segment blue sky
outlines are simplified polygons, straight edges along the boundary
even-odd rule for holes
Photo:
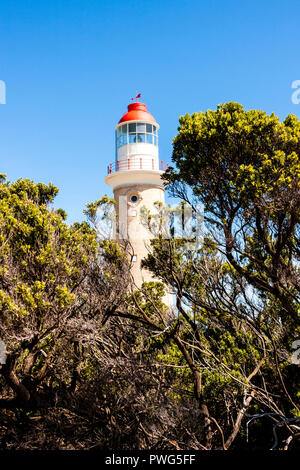
[[[300,2],[293,0],[286,2],[275,0],[181,1],[147,0],[134,1],[70,0],[11,0],[0,4],[0,79],[6,82],[7,100],[5,105],[0,104],[0,137],[1,173],[5,173],[11,181],[24,177],[57,185],[60,190],[55,205],[66,209],[69,221],[82,220],[84,205],[111,191],[103,181],[108,163],[114,159],[114,129],[136,90],[142,93],[142,100],[160,124],[160,158],[166,161],[171,161],[172,139],[176,135],[179,115],[216,108],[217,104],[232,100],[241,102],[246,109],[256,108],[275,113],[282,119],[290,113],[300,116],[300,106],[291,102],[291,83],[300,78],[300,37],[299,32]]]

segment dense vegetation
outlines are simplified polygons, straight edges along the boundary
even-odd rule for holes
[[[161,282],[144,283],[142,290],[134,289],[130,273],[130,245],[121,248],[112,241],[99,239],[96,224],[97,209],[101,206],[107,215],[114,201],[105,198],[87,206],[87,222],[68,226],[64,211],[54,209],[52,203],[58,189],[24,179],[11,184],[2,176],[0,186],[0,339],[6,347],[6,357],[0,366],[0,449],[199,449],[290,449],[299,447],[300,420],[299,357],[295,349],[300,338],[299,294],[300,148],[300,123],[295,116],[288,116],[282,124],[276,116],[257,111],[245,111],[238,103],[226,103],[215,110],[181,117],[172,157],[175,165],[164,176],[169,193],[179,198],[183,209],[189,204],[194,210],[190,221],[182,217],[181,236],[173,229],[168,239],[158,228],[166,211],[171,218],[177,211],[161,208],[161,217],[147,214],[145,221],[156,234],[148,258],[142,262]],[[165,289],[173,291],[174,309],[169,311],[162,302]],[[194,223],[202,216],[201,231]]]

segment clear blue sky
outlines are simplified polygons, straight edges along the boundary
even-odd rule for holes
[[[282,119],[289,113],[300,115],[300,106],[291,102],[291,82],[300,78],[300,37],[299,32],[300,0],[243,0],[188,1],[142,0],[138,1],[66,0],[11,0],[1,2],[0,19],[0,80],[5,81],[7,89],[7,104],[0,106],[0,142],[1,170],[12,180],[23,177],[47,183],[51,181],[61,189],[55,205],[64,208],[69,215],[69,221],[81,220],[85,204],[111,192],[103,180],[108,163],[114,159],[114,128],[136,90],[142,93],[142,100],[160,124],[160,155],[162,160],[171,161],[172,139],[176,135],[179,115],[209,109],[216,109],[217,104],[231,100],[238,101],[247,109],[257,108],[276,113]]]

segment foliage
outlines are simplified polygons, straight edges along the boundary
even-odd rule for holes
[[[36,184],[28,180],[20,180],[15,183],[2,181],[0,188],[0,255],[1,261],[0,284],[0,338],[5,343],[7,355],[6,363],[1,366],[1,385],[3,389],[0,407],[37,409],[41,406],[49,407],[53,402],[55,389],[75,390],[80,376],[79,370],[84,369],[87,359],[87,354],[91,354],[97,343],[98,330],[104,316],[115,309],[121,301],[124,290],[113,288],[121,280],[120,263],[113,254],[112,247],[108,250],[106,246],[99,247],[95,231],[86,222],[68,227],[60,212],[49,206],[58,190],[52,185]]]
[[[212,111],[181,117],[178,133],[174,140],[173,162],[177,165],[164,174],[170,194],[181,199],[177,208],[164,207],[158,203],[153,214],[145,207],[141,217],[153,233],[150,252],[141,267],[152,272],[153,280],[136,289],[130,275],[132,252],[130,242],[118,245],[112,238],[108,221],[114,223],[114,201],[106,196],[86,206],[87,222],[67,225],[65,212],[52,206],[58,188],[23,179],[11,184],[0,174],[0,338],[6,345],[6,363],[0,365],[0,448],[5,449],[157,449],[186,450],[235,449],[297,448],[299,429],[299,366],[291,361],[293,348],[299,337],[299,171],[299,148],[300,124],[296,116],[289,116],[281,123],[276,116],[253,110],[247,112],[238,103],[227,103]],[[166,292],[173,293],[174,307],[168,309],[164,302]],[[199,214],[199,207],[204,207],[204,214]],[[189,202],[194,213],[187,211]]]
[[[299,307],[299,269],[300,165],[299,157],[300,147],[300,121],[294,116],[289,116],[281,123],[274,114],[268,116],[265,112],[255,110],[245,111],[240,104],[231,102],[218,106],[216,111],[209,111],[181,117],[179,132],[174,141],[173,159],[178,169],[171,169],[166,178],[172,193],[189,200],[185,186],[190,187],[196,200],[203,204],[205,222],[218,246],[241,277],[246,279],[262,295],[267,295],[276,307],[277,313],[292,329],[294,323],[300,324]]]

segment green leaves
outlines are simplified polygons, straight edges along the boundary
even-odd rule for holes
[[[20,325],[20,318],[24,317],[24,327],[27,321],[24,316],[30,316],[33,325],[36,321],[41,325],[45,322],[49,322],[49,312],[58,312],[61,308],[61,313],[76,301],[77,296],[73,291],[85,275],[84,271],[88,265],[95,258],[97,251],[97,242],[95,232],[85,223],[69,227],[64,221],[66,215],[47,207],[59,190],[52,185],[37,184],[28,180],[20,180],[15,183],[11,183],[3,181],[0,185],[0,292],[1,312],[6,315],[2,319],[10,323],[16,321]]]
[[[258,155],[260,165],[255,168],[252,164],[246,165],[242,164],[236,174],[235,187],[246,205],[250,201],[255,201],[260,198],[268,199],[276,208],[277,202],[276,197],[280,196],[280,192],[291,190],[296,183],[300,178],[300,163],[299,158],[295,151],[287,155],[284,152],[279,150],[274,152],[272,159],[268,154]]]
[[[68,307],[76,300],[76,296],[70,292],[67,286],[57,286],[55,290],[56,292],[56,297],[58,301],[60,307]]]
[[[245,111],[240,104],[231,102],[218,106],[216,111],[207,111],[181,117],[179,132],[173,141],[174,149],[172,159],[176,163],[178,170],[172,169],[166,179],[170,182],[183,180],[195,188],[200,199],[209,207],[214,208],[214,198],[223,197],[229,201],[239,200],[240,190],[243,183],[243,192],[251,193],[255,182],[258,195],[264,190],[264,183],[271,187],[273,182],[277,187],[287,182],[291,184],[292,179],[299,178],[299,122],[295,116],[289,116],[282,124],[274,114],[269,116],[261,111]],[[281,180],[276,177],[276,171],[285,166],[286,175]],[[257,177],[256,173],[266,176],[261,182]],[[247,169],[247,177],[243,180],[240,175]],[[267,171],[269,171],[269,178],[266,182]],[[285,179],[291,176],[291,180]]]
[[[204,205],[204,219],[212,237],[218,239],[218,250],[225,254],[229,262],[239,275],[262,293],[269,295],[281,303],[285,314],[298,322],[297,305],[299,301],[299,274],[300,248],[299,233],[300,211],[300,123],[296,116],[289,115],[282,123],[274,114],[269,115],[259,110],[246,111],[240,104],[230,102],[218,106],[216,111],[207,111],[181,117],[179,131],[173,142],[173,160],[177,168],[172,168],[164,176],[169,185],[171,194],[189,200],[188,194],[192,193],[192,197]]]

